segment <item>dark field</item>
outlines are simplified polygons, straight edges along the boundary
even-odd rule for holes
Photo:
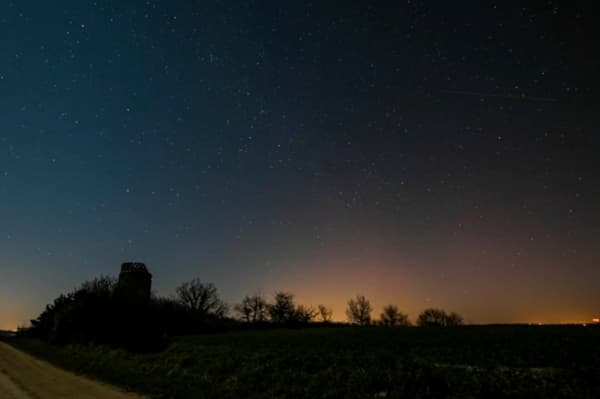
[[[122,350],[100,347],[67,346],[60,348],[48,346],[37,341],[24,339],[12,341],[15,346],[68,369],[98,378],[156,398],[498,398],[600,398],[600,328],[577,326],[468,326],[452,328],[356,328],[342,327],[252,331],[175,338],[163,352],[152,354],[132,354]]]

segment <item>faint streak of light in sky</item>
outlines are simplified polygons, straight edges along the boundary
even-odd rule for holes
[[[554,98],[541,97],[529,96],[523,94],[521,95],[501,94],[478,92],[474,91],[452,90],[441,90],[441,92],[449,94],[468,96],[479,97],[493,97],[509,99],[514,99],[528,101],[553,102],[559,101]]]

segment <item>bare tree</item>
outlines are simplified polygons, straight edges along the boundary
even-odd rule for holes
[[[443,309],[427,308],[418,316],[417,323],[420,326],[437,326],[444,327],[462,325],[463,321],[462,317],[458,314],[453,312],[448,315]]]
[[[278,324],[281,324],[293,321],[295,314],[295,305],[293,299],[294,295],[289,293],[280,291],[275,293],[274,298],[274,303],[268,306],[268,312],[270,316],[271,321]]]
[[[371,321],[371,317],[372,307],[369,301],[365,296],[361,295],[357,295],[355,299],[350,299],[348,302],[348,307],[346,311],[346,314],[350,323],[359,325],[364,326],[369,325]]]
[[[241,303],[235,305],[235,310],[241,315],[242,319],[248,322],[261,322],[267,320],[267,302],[260,294],[256,294],[251,296],[246,295],[243,299]]]
[[[294,321],[301,323],[308,323],[314,320],[318,313],[315,309],[311,306],[298,305],[295,310],[295,314]]]
[[[190,310],[205,316],[211,315],[212,316],[223,317],[227,311],[227,307],[223,301],[219,297],[216,287],[211,283],[204,283],[199,279],[197,278],[182,284],[176,288],[176,296],[179,302],[180,302]]]
[[[234,306],[234,310],[240,315],[241,319],[247,322],[252,322],[252,313],[253,313],[251,305],[249,296],[245,296],[239,304],[235,304]]]
[[[402,326],[406,326],[410,325],[407,315],[399,311],[397,306],[391,304],[384,307],[382,312],[380,316],[381,324],[385,326],[391,327]]]
[[[319,306],[318,304],[318,312],[322,322],[327,323],[331,322],[332,318],[332,309],[327,307],[324,305],[320,304]]]
[[[446,314],[444,310],[432,308],[425,309],[418,317],[417,322],[418,326],[442,326],[445,324],[445,320]]]

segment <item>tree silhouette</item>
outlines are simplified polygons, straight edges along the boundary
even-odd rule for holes
[[[268,312],[270,316],[271,321],[277,324],[282,324],[294,321],[295,315],[295,305],[293,299],[294,295],[286,292],[279,291],[275,293],[274,298],[274,303],[268,306]]]
[[[117,284],[117,279],[113,277],[109,276],[101,276],[99,277],[81,284],[80,289],[91,293],[95,293],[101,295],[109,296],[113,294],[116,288]]]
[[[431,308],[426,309],[418,316],[417,323],[420,326],[435,326],[440,327],[457,326],[463,324],[463,318],[458,314],[453,312],[449,314],[441,309]]]
[[[464,324],[464,320],[462,316],[457,313],[453,312],[451,312],[447,317],[446,322],[448,327],[449,326],[455,326],[462,325]]]
[[[204,316],[215,316],[219,318],[224,317],[227,310],[227,306],[219,297],[217,289],[213,283],[203,283],[200,279],[196,278],[188,282],[182,284],[176,288],[176,295],[178,300],[185,306],[195,313]]]
[[[299,323],[305,324],[310,322],[314,320],[318,313],[315,309],[311,306],[298,305],[295,310],[294,313],[293,321]]]
[[[226,306],[219,298],[213,284],[203,284],[196,280],[181,285],[178,289],[178,299],[169,299],[152,296],[146,301],[128,301],[129,296],[127,292],[117,295],[120,288],[113,277],[102,277],[86,282],[71,292],[61,295],[48,305],[36,319],[31,321],[31,327],[25,331],[20,331],[21,335],[36,337],[55,344],[84,343],[107,344],[122,346],[131,350],[142,351],[160,349],[165,342],[164,336],[170,334],[185,334],[221,330],[229,322],[223,318]]]
[[[244,321],[253,323],[267,321],[267,312],[268,308],[267,301],[260,295],[256,294],[251,296],[247,295],[243,298],[241,303],[234,306],[235,311],[239,313],[241,317]]]
[[[320,317],[322,322],[327,323],[331,322],[332,318],[332,309],[327,307],[324,305],[320,304],[319,306],[318,304],[318,314]]]
[[[348,300],[348,307],[346,313],[348,319],[350,323],[355,324],[362,326],[369,325],[371,321],[371,317],[372,307],[369,301],[362,295],[358,295],[353,299]]]
[[[399,312],[398,307],[390,304],[384,307],[382,312],[380,316],[381,324],[388,327],[405,326],[411,325],[406,314]]]
[[[45,309],[36,319],[31,321],[31,329],[30,334],[50,342],[60,344],[72,342],[84,343],[93,340],[99,342],[110,342],[114,340],[115,313],[117,309],[113,304],[112,297],[115,287],[115,280],[108,277],[101,277],[83,283],[80,287],[67,294],[62,294],[51,304],[47,305]]]

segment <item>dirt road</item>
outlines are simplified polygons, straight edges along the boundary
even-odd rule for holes
[[[92,380],[69,373],[19,351],[0,341],[0,399],[142,399],[141,396],[126,393],[115,388]]]

